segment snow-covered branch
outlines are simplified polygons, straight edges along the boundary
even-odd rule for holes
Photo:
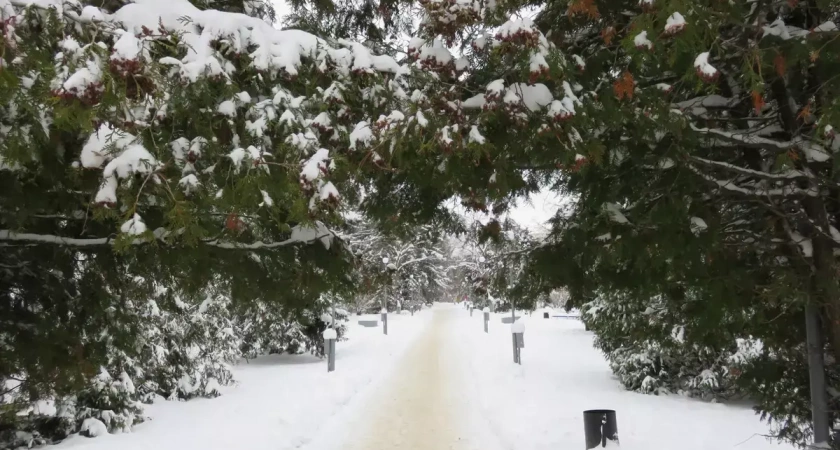
[[[746,168],[724,162],[697,157],[691,157],[692,160],[707,165],[739,173],[745,175],[758,177],[768,179],[780,180],[796,178],[808,178],[807,174],[801,171],[795,170],[790,170],[780,173],[770,173]]]
[[[249,250],[272,249],[297,244],[308,244],[319,240],[328,248],[335,236],[325,225],[318,223],[315,228],[304,226],[297,226],[293,228],[291,238],[282,241],[272,242],[257,241],[252,243],[245,243],[226,241],[218,239],[199,241],[203,245],[225,249],[240,250]],[[116,240],[114,236],[99,238],[76,238],[46,234],[24,233],[16,233],[10,230],[0,230],[0,241],[10,241],[28,244],[47,244],[65,246],[81,247],[113,245]],[[158,228],[152,232],[152,239],[140,237],[132,240],[131,245],[141,245],[156,241],[163,241],[169,237],[181,234],[177,231],[169,231],[162,228]]]
[[[818,193],[816,189],[804,189],[794,186],[784,186],[780,188],[768,189],[756,189],[743,187],[738,185],[732,180],[721,180],[705,173],[693,166],[689,166],[690,169],[706,180],[714,183],[722,189],[739,194],[757,197],[771,197],[800,196],[804,195],[817,197]]]
[[[802,145],[805,141],[800,139],[789,141],[778,141],[757,136],[753,130],[745,130],[729,131],[713,128],[699,128],[692,124],[691,125],[692,130],[702,134],[711,135],[718,137],[730,142],[734,142],[746,147],[755,148],[762,148],[774,151],[786,151]]]

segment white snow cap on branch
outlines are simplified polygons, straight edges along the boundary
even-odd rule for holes
[[[355,150],[360,142],[365,146],[369,145],[373,137],[373,133],[367,121],[361,121],[355,125],[354,130],[350,134],[349,138],[350,142],[349,149]]]
[[[643,31],[635,36],[634,41],[634,45],[639,49],[643,48],[652,49],[654,44],[648,39],[647,35],[647,31]]]
[[[83,167],[88,168],[99,168],[107,161],[111,159],[111,152],[108,151],[110,146],[117,154],[123,150],[130,144],[136,140],[136,137],[119,129],[115,128],[107,122],[100,125],[98,129],[90,135],[81,152],[80,161]]]
[[[686,24],[685,18],[678,12],[675,12],[666,20],[665,31],[668,34],[674,34],[679,32],[683,30]]]
[[[260,207],[265,206],[269,207],[273,206],[274,202],[267,191],[263,190],[260,190],[263,200],[259,205]]]
[[[188,195],[197,190],[201,184],[197,177],[193,174],[189,174],[179,179],[179,185],[183,188],[184,193]]]
[[[708,80],[716,78],[718,76],[718,72],[716,68],[711,65],[708,61],[710,56],[710,52],[704,52],[699,55],[695,58],[694,66],[698,73],[703,79]]]
[[[327,161],[329,158],[329,150],[321,148],[311,157],[304,163],[300,175],[303,180],[311,182],[319,178],[323,172],[327,170]]]
[[[139,215],[135,213],[132,218],[127,221],[121,225],[121,232],[126,233],[130,235],[135,236],[139,235],[143,233],[147,230],[146,226],[142,219]]]
[[[469,134],[469,142],[471,143],[484,144],[486,140],[484,136],[481,134],[476,125],[472,125]]]
[[[703,231],[705,231],[708,227],[706,223],[702,218],[698,217],[691,217],[690,222],[690,229],[695,235],[699,235]]]
[[[326,182],[319,190],[319,198],[323,201],[331,199],[336,200],[340,198],[339,192],[332,182]]]
[[[624,215],[621,211],[619,206],[614,203],[604,203],[604,209],[608,214],[611,220],[615,222],[625,224],[630,222]]]

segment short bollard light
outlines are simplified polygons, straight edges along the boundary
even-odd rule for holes
[[[619,442],[617,430],[616,412],[613,410],[589,410],[584,412],[584,422],[586,450],[601,448],[619,448]]]
[[[515,322],[511,325],[512,338],[513,352],[513,362],[522,365],[521,353],[521,349],[524,348],[524,336],[525,326],[524,321],[520,319]]]
[[[489,333],[488,329],[490,317],[490,311],[489,307],[485,307],[483,310],[484,320],[484,329],[485,333]]]
[[[383,324],[383,334],[386,335],[388,334],[388,317],[387,310],[386,308],[382,308],[380,312],[381,314],[381,320]]]
[[[325,353],[328,359],[328,372],[331,372],[335,370],[335,345],[337,338],[337,331],[333,328],[327,328],[323,333],[324,342],[325,348]]]

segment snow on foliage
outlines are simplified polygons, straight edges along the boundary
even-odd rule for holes
[[[653,48],[653,43],[648,39],[647,35],[647,31],[643,31],[639,33],[634,37],[634,44],[636,48],[643,49],[647,49],[649,50]]]
[[[698,217],[691,217],[690,222],[690,229],[695,235],[699,235],[701,232],[705,231],[708,227],[706,223],[702,218]]]
[[[667,20],[665,26],[665,33],[671,35],[676,34],[680,32],[685,28],[686,24],[685,18],[678,12],[674,12]]]
[[[711,65],[708,61],[710,56],[709,52],[704,52],[697,56],[694,62],[694,66],[696,70],[698,75],[705,81],[710,82],[716,80],[719,75],[719,73],[716,68]]]
[[[621,208],[617,204],[611,203],[607,203],[602,206],[606,212],[611,220],[617,223],[624,224],[628,224],[629,222],[625,215],[621,212]]]
[[[146,231],[146,226],[142,219],[139,215],[135,213],[132,218],[125,222],[121,227],[122,232],[133,236],[140,235]]]

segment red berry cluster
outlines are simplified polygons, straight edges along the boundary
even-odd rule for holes
[[[440,35],[445,37],[451,45],[457,32],[476,23],[480,20],[479,10],[472,4],[467,5],[460,3],[456,0],[420,0],[420,4],[425,8],[430,20],[425,24],[425,28],[433,35]]]
[[[62,88],[52,90],[51,95],[65,101],[70,101],[77,100],[87,106],[92,106],[98,104],[101,100],[103,95],[104,89],[102,82],[95,82],[88,84],[82,91],[75,87],[68,90]]]
[[[580,171],[584,166],[588,164],[588,159],[584,158],[580,158],[575,160],[574,164],[566,165],[561,163],[557,163],[557,168],[568,172],[576,173]]]
[[[539,42],[540,32],[535,29],[525,30],[527,29],[518,29],[515,33],[505,32],[500,32],[495,35],[495,38],[499,41],[517,47],[522,47],[530,49],[538,48]]]
[[[531,70],[529,78],[529,84],[534,84],[541,80],[549,80],[550,78],[549,68],[545,66],[539,66],[539,70]]]

